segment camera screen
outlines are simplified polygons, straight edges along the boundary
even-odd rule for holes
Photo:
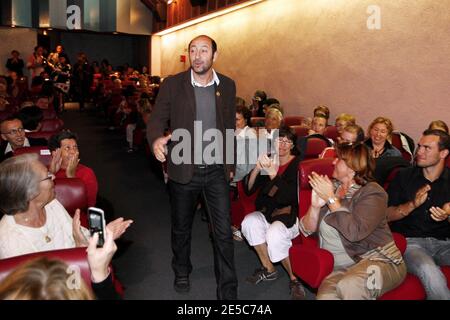
[[[102,230],[102,218],[100,215],[91,213],[89,217],[91,231],[94,232],[101,232]]]

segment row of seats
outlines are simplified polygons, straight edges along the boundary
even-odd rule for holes
[[[300,236],[293,240],[293,245],[290,250],[290,258],[292,269],[295,274],[312,288],[317,289],[321,283],[333,270],[334,262],[333,255],[329,252],[323,249],[319,248],[317,238]],[[309,208],[311,201],[311,195],[312,191],[308,177],[313,171],[319,174],[331,177],[334,170],[333,158],[326,158],[322,159],[313,159],[300,162],[298,170],[298,175],[299,191],[298,195],[299,203],[299,218],[303,217]],[[405,280],[399,287],[384,294],[378,299],[385,300],[422,300],[426,298],[424,289],[419,279],[412,274],[408,274]],[[250,196],[246,195],[241,181],[237,184],[238,192],[238,199],[232,202],[232,222],[235,226],[239,226],[247,214],[255,211],[255,201],[257,193]],[[394,233],[394,239],[402,254],[406,248],[406,240],[402,235]],[[442,268],[450,289],[450,265]]]

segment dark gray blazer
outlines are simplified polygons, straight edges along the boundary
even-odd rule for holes
[[[147,125],[147,138],[150,148],[157,138],[162,137],[166,128],[172,132],[177,129],[185,129],[191,133],[191,164],[174,164],[170,156],[172,150],[178,142],[169,142],[168,147],[168,170],[169,178],[174,181],[179,183],[186,184],[190,182],[193,176],[194,168],[193,162],[194,150],[194,122],[196,119],[196,106],[194,89],[191,83],[191,68],[186,71],[169,77],[164,80],[160,88],[154,109]],[[235,105],[236,87],[233,80],[221,74],[217,73],[220,83],[216,88],[216,118],[217,128],[224,136],[223,153],[225,160],[226,142],[225,144],[226,129],[235,129],[235,118],[236,110]],[[234,164],[228,164],[224,166],[225,177],[229,180],[230,172],[234,170]]]

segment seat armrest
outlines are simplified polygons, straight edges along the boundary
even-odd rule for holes
[[[290,260],[293,272],[302,280],[313,288],[318,288],[325,277],[326,277],[333,271],[334,263],[333,255],[329,251],[309,245],[295,245],[290,248],[289,253]]]

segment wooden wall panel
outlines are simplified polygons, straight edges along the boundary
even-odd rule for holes
[[[245,2],[250,0],[209,0],[203,5],[192,6],[191,1],[189,0],[175,0],[172,4],[168,5],[167,12],[167,20],[165,24],[154,26],[156,27],[155,31],[159,31],[165,28],[169,28],[170,27],[198,17],[204,15],[235,5],[239,3]]]

